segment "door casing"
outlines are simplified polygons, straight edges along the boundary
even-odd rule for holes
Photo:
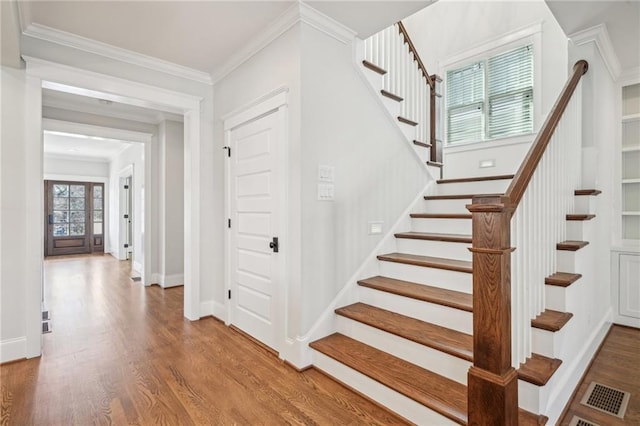
[[[231,131],[237,127],[271,113],[276,114],[276,124],[279,136],[276,162],[280,171],[277,184],[280,196],[277,207],[278,213],[278,219],[277,232],[280,243],[280,249],[277,257],[278,281],[274,291],[277,309],[274,315],[274,325],[276,332],[275,349],[282,359],[284,355],[283,351],[287,338],[287,307],[289,284],[287,269],[288,250],[291,246],[287,230],[288,216],[288,154],[289,143],[287,122],[288,116],[288,88],[281,88],[229,114],[224,117],[225,144],[227,148],[231,142]],[[231,291],[231,233],[227,223],[225,223],[225,305],[226,315],[225,324],[231,325],[233,321],[232,305],[227,293]],[[230,179],[231,173],[229,157],[225,162],[225,198],[227,218],[232,218],[230,195],[231,196]]]

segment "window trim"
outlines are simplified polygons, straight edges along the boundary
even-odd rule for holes
[[[534,107],[533,122],[533,132],[529,134],[515,135],[492,139],[485,139],[486,135],[483,135],[483,139],[478,141],[458,142],[450,145],[447,138],[448,132],[447,114],[445,109],[440,119],[445,149],[456,146],[472,145],[483,142],[514,139],[537,133],[542,123],[541,109],[542,93],[542,39],[543,21],[539,21],[491,39],[465,51],[461,52],[439,62],[439,73],[445,81],[441,82],[445,88],[447,71],[455,70],[475,61],[485,61],[492,57],[529,44],[533,46],[534,75],[533,92],[533,103]]]

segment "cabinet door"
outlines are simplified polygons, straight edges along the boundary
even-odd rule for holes
[[[640,255],[624,254],[620,254],[619,261],[620,272],[619,313],[622,315],[640,319]]]

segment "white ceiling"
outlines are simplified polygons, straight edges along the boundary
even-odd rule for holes
[[[34,23],[76,35],[215,75],[234,54],[267,29],[269,25],[295,4],[298,0],[224,1],[215,0],[193,1],[101,1],[95,0],[75,1],[48,0],[44,1],[20,1],[21,28],[24,32]],[[365,37],[430,4],[431,0],[397,0],[321,1],[316,0],[305,2],[357,32],[361,37]]]
[[[620,62],[622,70],[629,70],[640,66],[640,1],[634,0],[610,0],[604,1],[582,0],[546,0],[550,9],[567,35],[604,23],[607,29],[616,54]]]
[[[89,160],[104,162],[108,162],[114,157],[126,149],[131,143],[121,141],[90,136],[68,134],[44,131],[44,153],[45,157],[56,158],[63,158]]]

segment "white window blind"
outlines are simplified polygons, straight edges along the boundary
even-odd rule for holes
[[[533,46],[527,45],[487,59],[469,64],[457,69],[447,72],[446,106],[447,110],[447,139],[449,143],[478,141],[533,132]]]

